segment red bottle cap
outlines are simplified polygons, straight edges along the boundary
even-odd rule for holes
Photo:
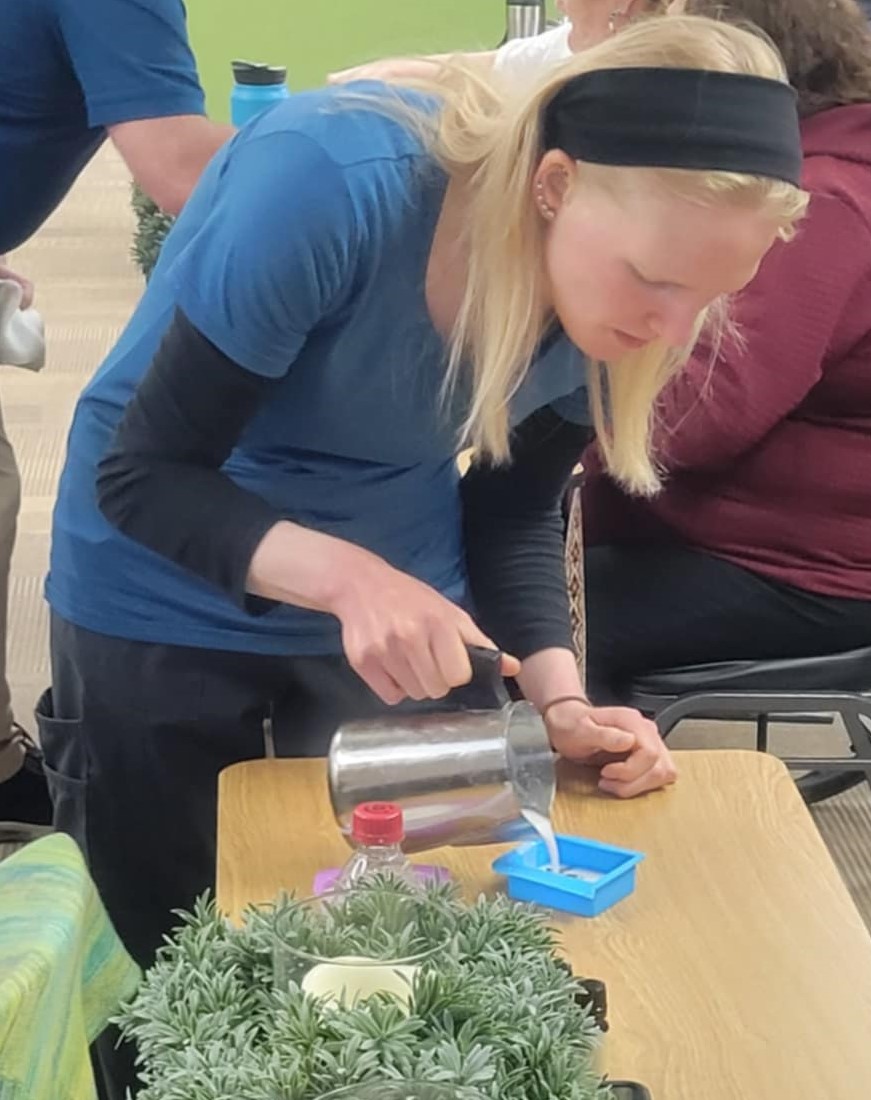
[[[398,844],[404,839],[404,827],[402,810],[397,804],[386,802],[370,802],[358,805],[354,811],[352,825],[352,837],[358,844]]]

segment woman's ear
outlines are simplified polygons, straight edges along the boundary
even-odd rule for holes
[[[561,150],[550,150],[543,157],[535,174],[534,181],[534,199],[538,210],[542,217],[549,221],[554,219],[568,196],[576,170],[576,162]]]

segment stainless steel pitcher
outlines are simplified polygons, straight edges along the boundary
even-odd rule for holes
[[[336,820],[347,838],[355,805],[372,800],[397,802],[404,811],[406,835],[404,850],[414,852],[446,845],[469,845],[512,841],[534,832],[522,813],[527,809],[549,817],[556,786],[554,759],[542,719],[531,703],[510,701],[500,674],[501,655],[494,651],[470,650],[473,666],[472,701],[488,700],[484,707],[412,713],[346,723],[335,734],[330,747],[328,767],[330,795]]]

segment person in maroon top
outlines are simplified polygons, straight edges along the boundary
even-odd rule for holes
[[[803,184],[812,195],[808,214],[792,244],[776,244],[731,309],[738,333],[716,350],[701,340],[687,369],[674,379],[661,402],[653,443],[664,474],[664,489],[651,499],[632,498],[605,474],[594,443],[584,455],[584,508],[588,636],[588,689],[595,700],[621,700],[635,675],[657,669],[722,660],[780,658],[820,655],[871,645],[871,31],[854,0],[829,0],[821,19],[818,0],[686,0],[687,11],[756,23],[779,47],[799,98],[805,159]],[[680,294],[680,288],[662,287],[662,294]]]

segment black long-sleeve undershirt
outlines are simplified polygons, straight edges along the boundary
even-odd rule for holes
[[[284,517],[259,496],[238,486],[221,469],[253,416],[268,399],[279,382],[248,372],[226,356],[177,310],[152,363],[128,405],[110,449],[98,466],[97,485],[99,507],[108,520],[125,534],[225,591],[235,602],[252,610],[261,610],[262,601],[246,600],[246,582],[252,554],[268,530]]]
[[[563,419],[548,407],[536,411],[516,428],[511,441],[511,463],[501,466],[474,463],[461,484],[467,566],[479,623],[498,645],[522,659],[546,647],[572,648],[571,618],[565,580],[562,502],[568,480],[588,438],[588,429]]]
[[[253,612],[264,604],[246,597],[246,583],[252,554],[267,531],[284,516],[264,500],[235,484],[221,469],[252,418],[280,382],[254,375],[228,358],[181,314],[177,312],[153,361],[126,410],[109,451],[99,465],[97,483],[99,505],[105,516],[122,532],[216,586]],[[512,461],[503,467],[474,464],[461,485],[467,561],[474,601],[482,625],[500,645],[522,657],[548,646],[572,646],[564,578],[560,502],[564,486],[584,444],[584,430],[543,408],[521,423],[512,438]]]

